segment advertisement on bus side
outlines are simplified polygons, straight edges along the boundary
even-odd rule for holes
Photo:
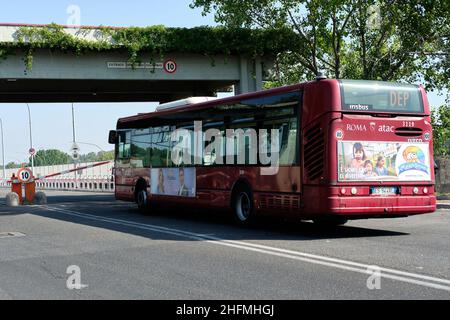
[[[196,193],[196,175],[195,168],[184,168],[181,167],[177,168],[151,168],[151,194],[156,195],[178,196],[183,197],[195,197]]]
[[[338,141],[338,180],[341,181],[404,181],[431,181],[429,143],[392,142],[347,141]]]

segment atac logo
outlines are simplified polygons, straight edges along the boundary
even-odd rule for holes
[[[384,125],[380,125],[378,129],[378,132],[380,132],[393,133],[395,131],[395,127],[394,126]]]
[[[339,129],[337,129],[335,135],[338,140],[339,140],[343,139],[344,135],[344,134],[343,130]]]
[[[429,141],[431,139],[431,135],[430,132],[425,132],[423,138],[424,136],[425,141]]]
[[[395,132],[395,126],[383,125],[378,125],[374,122],[370,122],[369,125],[370,131],[372,132],[387,133],[391,133]],[[367,128],[366,124],[347,124],[346,126],[346,130],[352,132],[367,132]]]

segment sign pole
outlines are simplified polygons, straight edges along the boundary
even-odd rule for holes
[[[6,178],[5,161],[4,145],[3,132],[3,123],[1,117],[0,120],[1,133],[2,151],[2,157],[3,161],[2,163],[3,175],[3,179],[8,179]]]
[[[77,167],[77,158],[76,151],[77,153],[76,146],[77,148],[76,143],[75,124],[74,105],[73,101],[72,104],[72,117],[73,135],[73,144],[72,148],[74,164],[74,169],[78,168]],[[77,182],[77,172],[75,169],[74,173],[75,189],[79,188],[78,187]]]
[[[33,150],[32,130],[31,113],[30,108],[28,103],[26,104],[27,106],[29,118],[29,122],[30,140],[30,154],[32,149]],[[34,176],[34,154],[31,154],[31,162],[32,172]]]

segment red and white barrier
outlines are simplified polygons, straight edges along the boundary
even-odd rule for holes
[[[56,190],[77,191],[84,191],[107,192],[114,192],[114,180],[112,176],[105,176],[101,177],[92,177],[77,179],[42,179],[36,182],[37,188],[40,189]]]
[[[84,166],[47,175],[42,177],[38,177],[35,179],[37,188],[40,189],[72,191],[83,191],[106,192],[114,192],[115,187],[114,182],[114,175],[87,176],[83,176],[75,178],[61,177],[61,176],[80,171],[109,164],[112,162],[108,161],[104,161],[106,162],[94,163]],[[10,187],[12,182],[4,179],[0,181],[0,187]]]

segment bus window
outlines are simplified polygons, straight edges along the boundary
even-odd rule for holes
[[[131,160],[133,167],[141,168],[146,167],[146,168],[150,167],[151,138],[150,131],[149,129],[142,129],[144,130],[138,129],[140,130],[133,130],[131,138],[131,149],[130,147]]]
[[[171,145],[171,133],[168,128],[162,127],[160,128],[154,128],[151,137],[151,163],[152,167],[168,167],[172,165],[171,156],[171,151],[170,153]]]
[[[257,148],[251,148],[252,144],[257,147],[258,139],[257,134],[258,134],[256,122],[254,122],[254,117],[249,118],[237,119],[232,121],[232,123],[229,129],[225,131],[227,138],[225,142],[226,146],[225,148],[227,157],[233,157],[233,161],[232,164],[256,165],[258,157],[257,152]]]
[[[264,122],[262,129],[267,130],[268,136],[268,151],[270,154],[271,146],[271,129],[278,129],[279,135],[279,141],[280,153],[279,155],[280,165],[293,165],[297,164],[297,143],[298,139],[297,130],[297,118],[291,118],[287,119],[269,120]]]
[[[203,159],[203,166],[221,165],[225,163],[224,155],[226,151],[225,148],[225,129],[223,120],[216,122],[212,122],[204,124],[204,130],[205,130],[204,134],[203,141],[205,141]],[[211,137],[211,141],[206,141],[206,133],[208,129],[213,129],[217,130],[218,137],[215,136]],[[218,145],[220,145],[217,150],[214,148]],[[219,141],[214,140],[217,138]]]
[[[280,165],[292,165],[297,164],[297,143],[298,139],[297,130],[297,119],[293,117],[290,121],[283,123],[281,128],[282,132],[280,136],[281,140],[280,147]]]
[[[131,155],[130,151],[131,147],[131,131],[119,131],[118,134],[119,134],[118,149],[118,159],[121,160],[129,160]]]

